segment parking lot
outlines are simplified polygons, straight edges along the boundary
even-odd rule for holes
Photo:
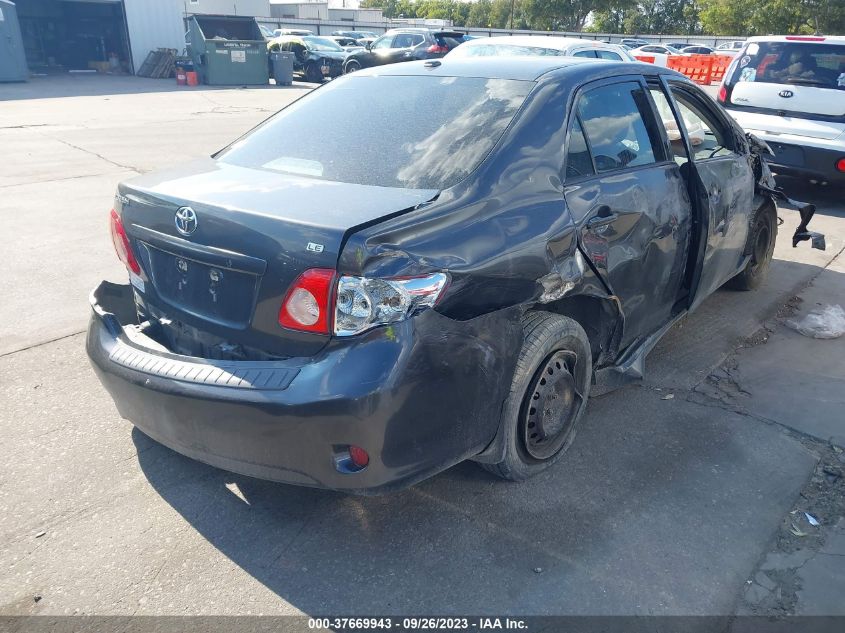
[[[357,497],[254,480],[197,463],[160,446],[122,420],[88,364],[84,347],[89,291],[103,278],[124,283],[126,274],[111,245],[106,221],[117,183],[133,175],[210,154],[310,89],[307,84],[265,89],[177,89],[170,80],[67,75],[0,87],[0,141],[5,159],[0,172],[0,212],[4,237],[0,283],[0,537],[0,614],[174,615],[217,614],[604,614],[681,615],[786,614],[845,615],[845,501],[845,453],[845,338],[816,341],[785,327],[784,320],[845,299],[845,202],[840,192],[783,181],[792,196],[819,205],[812,228],[827,235],[827,251],[790,247],[798,213],[781,208],[782,227],[769,280],[755,293],[720,291],[670,332],[648,359],[646,381],[593,399],[573,448],[559,465],[523,484],[505,483],[467,462],[402,492],[379,497]],[[373,130],[372,143],[390,143]]]

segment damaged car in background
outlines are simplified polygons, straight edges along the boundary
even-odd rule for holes
[[[469,458],[505,479],[522,480],[544,470],[565,454],[582,422],[590,393],[642,377],[644,356],[671,326],[724,284],[745,291],[761,285],[770,266],[778,225],[774,185],[764,159],[766,144],[746,136],[736,123],[696,85],[678,73],[650,65],[548,56],[429,60],[362,70],[306,95],[212,157],[164,172],[144,175],[120,185],[110,219],[113,243],[128,272],[129,284],[102,283],[94,292],[86,351],[121,415],[152,438],[187,456],[239,473],[283,482],[366,493],[402,488]],[[801,207],[802,223],[792,242],[808,239],[823,248],[822,236],[808,232],[812,207]],[[374,129],[390,142],[369,143]],[[355,111],[354,126],[343,115]]]

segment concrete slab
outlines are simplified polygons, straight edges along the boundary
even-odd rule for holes
[[[0,462],[10,486],[0,486],[1,594],[12,612],[34,594],[42,595],[34,613],[180,614],[437,612],[442,613],[600,614],[728,614],[781,516],[787,511],[816,461],[811,452],[776,429],[748,419],[635,386],[594,400],[585,426],[564,463],[523,485],[498,481],[473,464],[463,464],[410,490],[381,498],[360,498],[257,481],[204,466],[159,446],[120,420],[86,364],[81,335],[0,358],[0,398],[6,405],[0,415]]]
[[[845,336],[835,339],[815,339],[804,336],[784,325],[779,323],[764,344],[743,348],[737,352],[731,376],[741,393],[732,395],[732,403],[753,414],[779,423],[823,441],[833,441],[842,447],[845,443]],[[808,313],[825,305],[838,304],[845,307],[845,257],[840,256],[818,275],[810,286],[801,293],[801,302],[792,304],[796,307],[795,314],[786,319],[799,320]]]

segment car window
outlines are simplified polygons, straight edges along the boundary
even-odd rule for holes
[[[621,61],[622,57],[618,54],[612,51],[598,49],[595,51],[597,56],[602,59]]]
[[[673,159],[681,166],[688,161],[688,154],[675,116],[672,110],[667,97],[663,90],[653,85],[650,89],[650,93],[655,103],[660,121],[666,131],[666,135],[669,141]]]
[[[393,40],[393,36],[387,36],[378,39],[373,42],[371,49],[385,49],[390,48]]]
[[[593,163],[587,145],[580,122],[576,116],[569,135],[566,157],[566,179],[573,179],[594,174]]]
[[[339,81],[334,81],[296,101],[221,153],[217,160],[245,167],[321,180],[387,187],[442,190],[456,184],[476,168],[497,143],[535,82],[471,77],[417,76],[364,76],[356,73]],[[382,142],[372,143],[372,130],[378,130]],[[349,125],[348,112],[355,112],[355,125]],[[420,116],[420,103],[425,103],[425,116]]]
[[[664,49],[654,46],[645,46],[640,49],[644,52],[659,53],[665,52],[664,51]]]
[[[424,39],[422,35],[416,34],[400,34],[395,37],[394,41],[393,48],[409,48],[417,45],[423,42]]]
[[[716,157],[733,155],[733,144],[729,130],[725,129],[723,124],[704,104],[684,90],[672,87],[672,94],[677,104],[685,126],[695,160],[705,160]]]
[[[650,105],[640,83],[626,82],[593,88],[580,96],[577,109],[596,168],[599,173],[656,162],[654,146],[659,146],[661,141],[655,129],[648,130],[643,116],[651,117]]]
[[[803,85],[836,90],[845,90],[845,45],[837,45],[808,42],[754,42],[749,45],[735,66],[728,83],[744,82]]]
[[[573,57],[595,58],[597,56],[593,50],[581,50],[573,53]]]

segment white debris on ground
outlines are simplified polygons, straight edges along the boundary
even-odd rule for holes
[[[839,305],[826,305],[809,313],[802,318],[797,320],[791,319],[784,322],[787,326],[806,336],[819,339],[832,339],[837,338],[845,334],[845,310]]]

